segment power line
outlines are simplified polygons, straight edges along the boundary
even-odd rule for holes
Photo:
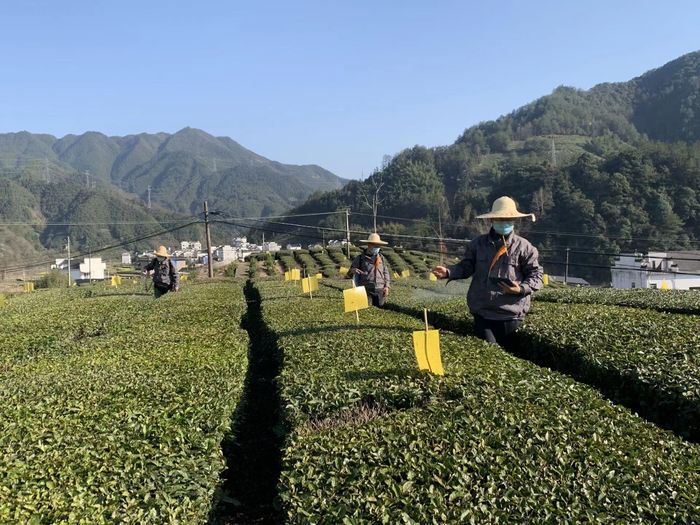
[[[155,222],[159,224],[176,224],[190,220],[196,216],[191,216],[183,219],[168,221],[155,220],[151,221],[125,221],[103,222],[75,223],[46,223],[6,222],[0,222],[0,226],[105,226],[128,225],[147,225],[152,224]]]
[[[73,255],[73,257],[83,257],[88,254],[92,254],[99,253],[131,244],[158,236],[167,234],[193,225],[202,223],[199,219],[188,223],[164,230],[159,231],[154,233],[126,240],[116,244],[106,246],[96,249],[92,249],[87,252],[81,252]],[[10,272],[30,268],[38,267],[53,263],[53,260],[46,260],[39,262],[19,265],[15,266],[0,268],[0,271],[8,271]]]

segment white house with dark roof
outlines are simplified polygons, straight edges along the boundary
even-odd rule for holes
[[[687,290],[700,290],[700,250],[694,251],[650,252],[646,254],[621,254],[615,261],[614,265],[611,269],[612,288],[649,288]]]

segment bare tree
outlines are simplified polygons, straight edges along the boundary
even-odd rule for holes
[[[377,233],[377,217],[379,206],[386,200],[380,197],[381,190],[384,185],[382,172],[377,172],[369,177],[364,183],[360,185],[360,194],[366,206],[372,210],[374,232]],[[365,187],[368,182],[372,187],[369,194]]]

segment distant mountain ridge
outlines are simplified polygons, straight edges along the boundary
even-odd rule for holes
[[[173,134],[161,133],[109,137],[97,131],[57,138],[50,135],[25,132],[0,134],[0,177],[3,169],[17,169],[31,167],[37,170],[58,168],[77,171],[104,183],[110,183],[127,192],[137,194],[146,202],[150,185],[152,202],[170,211],[189,214],[199,212],[203,200],[210,200],[210,206],[238,216],[254,216],[278,213],[302,202],[313,192],[337,189],[343,186],[347,181],[316,165],[287,165],[267,159],[247,149],[228,137],[215,137],[201,130],[187,127]]]

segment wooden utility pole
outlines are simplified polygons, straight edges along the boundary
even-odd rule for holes
[[[70,289],[71,285],[71,253],[70,236],[68,236],[67,239],[68,264],[68,286]]]
[[[208,258],[208,277],[213,279],[213,265],[211,243],[211,237],[210,232],[208,204],[207,201],[204,201],[204,215],[205,225],[206,239]]]
[[[569,268],[569,256],[570,248],[566,247],[566,257],[565,276],[565,284],[568,284]]]
[[[346,226],[347,256],[348,260],[351,260],[350,249],[350,238],[349,217],[350,211],[347,207],[345,211],[346,215]]]

